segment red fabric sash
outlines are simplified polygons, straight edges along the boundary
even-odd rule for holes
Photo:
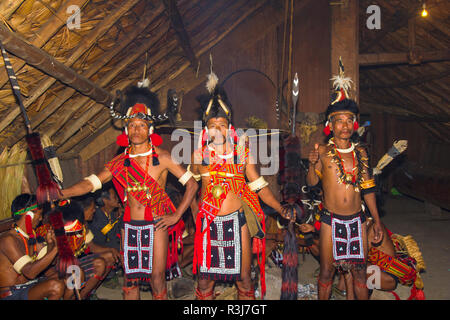
[[[126,174],[128,170],[128,187],[137,187],[138,184],[145,185],[149,188],[148,191],[133,191],[127,192],[128,196],[132,196],[145,207],[145,221],[153,221],[154,215],[161,216],[175,212],[175,208],[169,197],[163,188],[148,174],[146,176],[145,172],[137,162],[126,154],[121,154],[109,162],[105,165],[114,177],[113,182],[121,200],[126,206],[124,214],[124,221],[130,221],[130,210],[128,205],[124,202],[125,194],[125,188],[127,188],[127,178]],[[124,164],[125,159],[129,159],[130,165],[127,170]],[[150,194],[150,199],[146,196]]]
[[[207,166],[210,173],[210,183],[206,186],[206,190],[202,199],[199,205],[199,209],[196,220],[196,231],[194,243],[193,274],[196,274],[199,266],[203,260],[203,238],[206,232],[207,241],[206,248],[206,258],[207,268],[210,268],[211,260],[210,229],[210,224],[217,215],[228,193],[233,192],[248,205],[257,216],[262,225],[263,231],[265,232],[264,214],[261,208],[257,194],[249,189],[244,176],[245,163],[248,158],[249,148],[240,148],[240,162],[237,164],[226,164],[224,159],[221,163]],[[262,295],[265,295],[265,239],[255,239],[254,250],[258,254],[258,262],[260,266]],[[223,187],[224,191],[218,199],[214,197],[212,191],[213,187],[220,184]],[[207,221],[206,227],[202,232],[202,220],[204,217]],[[209,153],[204,147],[202,151],[202,155]],[[226,173],[235,175],[232,177],[226,177]],[[262,254],[261,259],[259,255]]]
[[[153,221],[154,215],[161,216],[174,213],[176,209],[166,192],[150,175],[146,174],[139,164],[134,159],[130,158],[124,153],[113,159],[104,166],[109,169],[113,177],[113,182],[121,200],[125,204],[124,221],[127,222],[131,219],[130,208],[125,198],[125,188],[127,188],[127,178],[126,174],[128,170],[128,186],[133,187],[139,184],[149,187],[148,191],[132,191],[128,192],[128,196],[132,196],[140,203],[145,206],[145,214],[144,216],[146,221]],[[169,269],[178,262],[178,243],[181,243],[181,253],[183,249],[182,242],[182,235],[185,227],[183,220],[179,219],[178,223],[168,228],[168,233],[171,238],[171,246],[168,247],[168,252],[166,264],[166,269]],[[124,164],[125,159],[129,159],[131,165],[127,168]],[[147,193],[151,196],[149,200],[147,196]]]

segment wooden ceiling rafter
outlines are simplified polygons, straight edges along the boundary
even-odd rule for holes
[[[209,38],[212,43],[206,44],[198,51],[197,56],[202,55],[202,60],[208,61],[206,54],[210,47],[215,45],[238,25],[248,16],[263,6],[264,2],[254,2],[254,6],[247,9],[242,16],[242,12],[240,18],[240,19],[233,24],[231,28],[227,28],[219,37]],[[190,77],[194,74],[188,69],[186,70],[188,63],[183,63],[183,66],[176,71],[176,74],[165,77],[165,79],[159,83],[156,83],[152,90],[158,90],[166,86],[169,82],[176,78],[177,74],[184,73]],[[62,147],[61,151],[68,150],[76,146],[77,144],[77,150],[82,150],[87,144],[80,141],[84,139],[75,139],[74,142],[72,137],[70,142],[71,146],[66,144]],[[199,79],[194,77],[182,82],[191,88],[195,88],[199,84],[204,82],[204,79]],[[117,135],[115,130],[111,126],[106,134]],[[104,114],[99,116],[105,120],[99,122],[104,125],[109,116]],[[267,30],[261,27],[261,37]],[[189,91],[190,89],[183,87],[183,91]],[[269,29],[271,25],[264,25],[265,28]],[[301,7],[310,1],[304,1]],[[96,138],[87,139],[87,137],[83,140],[91,140]],[[236,47],[244,45],[242,42]],[[251,39],[250,42],[255,40]]]
[[[29,43],[39,48],[41,48],[46,44],[49,39],[55,35],[66,22],[65,20],[60,18],[60,16],[66,15],[67,9],[70,5],[77,5],[81,7],[89,0],[68,0],[63,3],[55,14],[51,16],[49,20],[39,28],[34,35],[29,41]],[[18,75],[20,70],[27,62],[20,60],[12,63],[13,68]],[[1,71],[0,84],[0,89],[8,82],[8,78],[5,71],[3,67]]]
[[[108,15],[106,17],[103,21],[98,24],[96,28],[83,39],[63,64],[67,69],[93,45],[101,36],[105,34],[112,25],[123,15],[135,5],[136,5],[139,0],[127,0],[120,8]],[[24,100],[23,104],[25,108],[29,107],[36,100],[58,80],[52,77],[48,77],[40,82],[40,83],[33,91],[29,98]],[[16,105],[11,108],[11,111],[0,123],[0,132],[4,130],[8,126],[9,126],[20,113],[20,108]],[[46,58],[59,63],[57,60],[47,54]],[[22,44],[23,47],[27,47],[31,49],[38,49],[33,46]],[[3,26],[4,34],[7,35],[7,31]],[[77,77],[76,73],[73,71],[75,80]],[[41,60],[44,55],[41,51]],[[3,43],[7,49],[7,43]],[[51,71],[51,68],[48,68],[47,72]],[[33,50],[37,52],[41,50]],[[15,35],[16,38],[19,38]]]

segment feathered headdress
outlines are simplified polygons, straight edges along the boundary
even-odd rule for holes
[[[110,106],[110,113],[113,118],[123,120],[127,123],[129,119],[138,118],[149,122],[149,139],[151,140],[152,146],[159,146],[162,142],[162,137],[154,133],[154,125],[162,122],[168,119],[167,113],[161,114],[160,109],[160,102],[156,93],[152,92],[148,88],[149,81],[142,81],[136,86],[131,86],[127,88],[123,94],[119,90],[117,93],[117,97]],[[119,146],[126,147],[129,145],[128,132],[125,124],[124,130],[122,134],[118,136],[116,142]],[[119,103],[120,107],[119,111],[114,110],[114,105]],[[158,164],[156,152],[154,154],[154,165]]]
[[[207,75],[208,81],[207,79],[206,88],[209,94],[203,95],[197,98],[201,105],[202,111],[202,119],[205,125],[209,119],[214,118],[222,117],[227,119],[230,124],[232,114],[231,105],[228,100],[227,95],[225,91],[219,84],[219,80],[216,74],[211,71],[211,73]]]
[[[346,112],[354,114],[354,130],[357,130],[359,126],[356,120],[356,116],[360,113],[356,102],[350,98],[349,92],[351,88],[351,83],[353,82],[349,77],[345,77],[344,68],[341,57],[339,59],[339,74],[332,77],[333,85],[334,92],[331,98],[331,102],[326,111],[326,122],[324,132],[328,137],[331,133],[329,126],[329,121],[333,115],[339,112]]]

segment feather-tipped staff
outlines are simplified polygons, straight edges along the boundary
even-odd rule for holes
[[[291,135],[284,140],[284,174],[283,197],[284,207],[288,209],[290,215],[295,217],[297,221],[298,215],[302,212],[301,192],[292,192],[292,190],[300,190],[300,182],[298,179],[299,175],[295,175],[294,172],[298,172],[300,155],[299,156],[300,143],[295,131],[296,108],[299,94],[299,82],[297,72],[293,80],[292,96],[293,109]],[[294,226],[295,221],[289,221],[284,239],[282,274],[281,300],[297,300],[298,294],[298,247],[296,234]]]
[[[38,132],[32,132],[31,124],[22,101],[19,85],[10,61],[2,42],[0,40],[0,45],[7,72],[13,91],[13,93],[16,98],[25,121],[27,131],[26,140],[34,163],[35,169],[38,179],[39,185],[36,191],[36,195],[37,199],[40,204],[54,200],[59,199],[60,191],[58,185],[52,178],[48,162],[45,157],[40,136]]]
[[[0,40],[0,47],[9,79],[15,96],[25,121],[27,132],[26,139],[33,161],[39,185],[36,191],[37,200],[39,204],[51,203],[59,199],[60,195],[60,189],[58,185],[52,178],[51,170],[43,149],[40,136],[38,132],[32,132],[31,124],[22,101],[19,85],[5,48]],[[64,277],[68,266],[78,264],[69,245],[64,232],[64,225],[61,212],[55,208],[50,214],[50,220],[56,236],[58,249],[58,263],[57,267],[60,278]]]

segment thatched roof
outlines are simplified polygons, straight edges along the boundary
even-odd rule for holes
[[[176,88],[178,82],[185,94],[202,82],[210,66],[199,64],[199,57],[205,54],[251,15],[265,7],[283,12],[284,1],[212,0],[109,0],[4,0],[0,4],[2,23],[0,37],[5,43],[7,33],[13,36],[6,45],[21,87],[24,103],[34,129],[50,136],[59,153],[79,153],[96,135],[112,125],[106,108],[116,91],[142,79],[145,70],[153,89],[159,93],[164,108],[165,96],[169,84]],[[381,109],[386,112],[424,120],[423,125],[448,142],[450,109],[448,88],[449,70],[449,1],[427,1],[430,14],[427,19],[416,18],[414,25],[408,19],[413,13],[408,1],[362,1],[360,3],[360,54],[385,53],[400,53],[389,56],[381,56],[374,62],[374,55],[365,55],[360,71],[360,99],[363,107]],[[13,145],[24,137],[25,131],[23,120],[11,90],[2,61],[0,61],[0,143],[2,147]],[[366,9],[369,4],[379,4],[382,9],[382,29],[374,32],[365,26]],[[21,48],[16,51],[29,56],[26,62],[12,52],[13,42],[24,41],[34,48],[39,48],[54,61],[39,59],[39,51]],[[76,5],[81,9],[80,27],[67,29],[68,7]],[[422,65],[408,65],[407,54],[412,45],[424,53]],[[199,82],[181,81],[187,71],[201,74]],[[54,65],[60,61],[63,73]],[[393,59],[393,64],[385,64],[388,59]],[[73,78],[73,74],[79,74],[81,78]],[[414,38],[409,31],[414,27]]]

